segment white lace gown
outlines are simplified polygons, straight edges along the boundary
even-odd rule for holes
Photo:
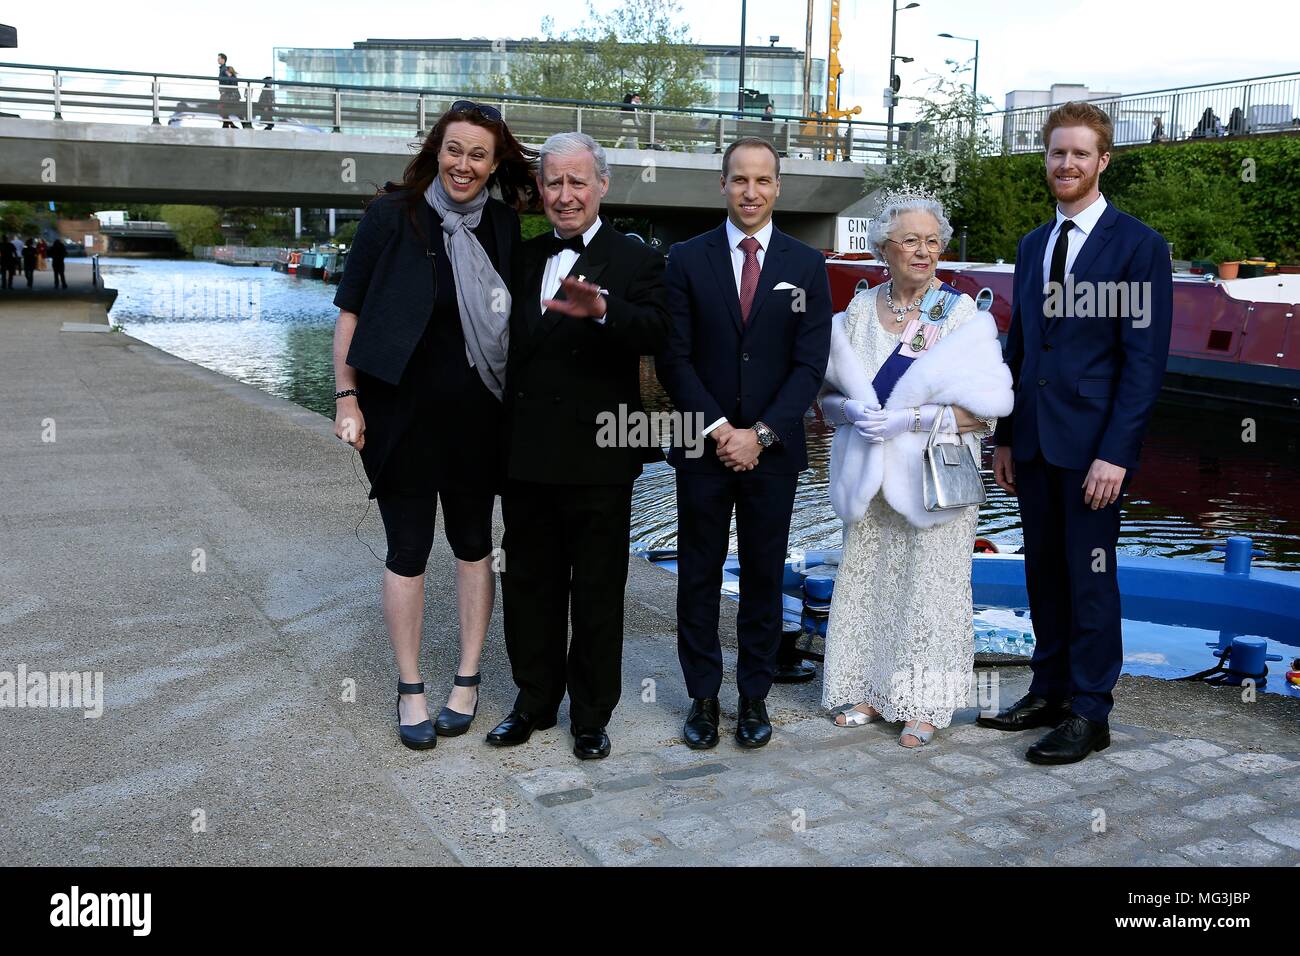
[[[827,709],[869,703],[889,721],[923,720],[938,728],[948,727],[955,709],[966,706],[973,664],[974,638],[972,615],[971,563],[979,509],[973,505],[951,521],[925,530],[913,526],[877,493],[861,521],[847,527],[841,562],[834,587],[825,645],[822,702]],[[876,290],[856,296],[847,311],[846,332],[870,379],[900,342],[880,326],[876,306]],[[974,312],[972,302],[969,308],[955,307],[941,334],[949,334]]]

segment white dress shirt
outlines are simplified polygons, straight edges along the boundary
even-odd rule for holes
[[[1043,259],[1044,289],[1050,280],[1050,272],[1052,253],[1063,222],[1070,218],[1074,226],[1067,235],[1067,248],[1064,274],[1069,275],[1078,254],[1088,237],[1095,228],[1107,205],[1105,198],[1101,194],[1086,208],[1074,216],[1067,216],[1057,207],[1055,224],[1049,236]]]
[[[543,312],[546,308],[544,301],[555,298],[560,288],[562,279],[567,276],[579,257],[578,253],[570,249],[564,249],[549,258],[545,266],[541,287],[540,306]],[[588,246],[601,226],[599,216],[582,235],[584,248]],[[602,316],[593,320],[603,325],[606,318]],[[553,231],[556,238],[561,238],[558,233]]]
[[[737,292],[739,296],[745,253],[739,244],[748,236],[728,218],[725,225]],[[760,273],[764,263],[766,249],[769,245],[773,227],[771,219],[753,235],[761,247],[756,252]],[[702,433],[705,437],[714,429],[728,420],[724,416],[707,426]]]

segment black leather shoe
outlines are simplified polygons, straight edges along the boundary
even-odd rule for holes
[[[718,727],[719,723],[719,700],[715,697],[710,698],[693,699],[692,707],[683,728],[683,739],[690,749],[707,749],[715,747],[719,741]]]
[[[797,639],[802,631],[796,630],[782,634],[781,643],[777,658],[776,669],[773,679],[774,683],[783,684],[792,684],[806,682],[816,678],[816,670],[812,663],[802,658],[797,647]]]
[[[478,696],[476,692],[474,711],[470,714],[466,714],[453,710],[447,705],[442,708],[435,724],[438,735],[447,737],[462,735],[468,730],[477,712],[478,706]],[[453,682],[455,686],[469,687],[481,684],[481,673],[468,677],[456,675]]]
[[[425,694],[425,686],[423,682],[413,683],[406,683],[398,681],[398,726],[399,738],[404,745],[411,749],[421,750],[435,748],[437,735],[433,722],[427,719],[415,725],[405,725],[401,724],[400,695],[405,694]]]
[[[738,713],[735,737],[737,744],[746,748],[757,748],[765,745],[771,740],[772,730],[764,700],[739,697]]]
[[[813,680],[816,676],[816,669],[812,663],[802,659],[798,659],[788,662],[778,662],[773,679],[773,683],[784,684],[792,684],[801,683]]]
[[[589,727],[571,726],[570,730],[575,739],[573,749],[575,756],[581,759],[600,759],[608,756],[611,749],[609,738],[604,727]]]
[[[1012,706],[992,716],[979,715],[976,720],[977,725],[989,728],[1007,731],[1018,731],[1047,726],[1054,727],[1071,715],[1068,702],[1053,702],[1043,697],[1032,694],[1027,694]]]
[[[512,746],[527,742],[533,732],[553,728],[557,723],[557,715],[553,714],[541,716],[513,709],[486,737],[486,743],[496,746]]]
[[[1031,762],[1037,764],[1062,764],[1078,762],[1086,758],[1091,752],[1105,750],[1111,743],[1108,726],[1077,715],[1071,715],[1060,723],[1056,728],[1029,748],[1025,757]]]

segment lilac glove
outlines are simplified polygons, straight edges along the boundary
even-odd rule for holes
[[[857,425],[866,420],[867,416],[874,410],[879,408],[879,406],[869,405],[863,402],[854,400],[848,400],[843,404],[845,414],[849,424]]]
[[[945,406],[934,404],[920,405],[920,423],[916,426],[916,409],[906,408],[892,410],[868,411],[864,421],[854,427],[871,442],[881,443],[915,427],[918,432],[928,433],[934,422],[936,415],[942,413],[944,418],[940,425],[940,431],[956,431],[955,417]]]
[[[882,443],[906,431],[912,426],[914,414],[911,408],[889,410],[868,410],[863,420],[854,424],[855,430],[870,442]]]

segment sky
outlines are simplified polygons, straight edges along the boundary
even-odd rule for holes
[[[1045,89],[1054,82],[1083,83],[1093,91],[1128,93],[1300,71],[1300,4],[1270,0],[1237,5],[1211,0],[918,0],[920,7],[898,12],[897,52],[916,60],[899,68],[903,92],[928,93],[927,73],[946,73],[945,58],[970,59],[975,44],[936,36],[943,31],[980,40],[979,87],[1000,110],[1010,89]],[[18,28],[18,48],[0,50],[0,61],[195,74],[213,73],[216,51],[226,52],[242,77],[272,75],[274,46],[351,47],[355,40],[373,38],[483,37],[513,39],[540,34],[540,19],[549,13],[560,29],[581,25],[588,5],[580,0],[481,0],[454,8],[469,15],[452,26],[448,3],[426,0],[387,0],[374,6],[354,0],[314,0],[310,5],[213,3],[208,0],[65,0],[57,6],[5,4],[0,21]],[[891,0],[841,0],[842,106],[862,105],[862,119],[884,120],[882,91],[887,82]],[[769,35],[780,35],[779,45],[802,49],[807,5],[799,0],[748,0],[748,42],[767,46]],[[681,0],[681,15],[696,42],[738,43],[742,0]],[[826,56],[830,0],[814,0],[814,56]],[[598,10],[616,8],[619,0],[594,0]],[[506,33],[488,28],[508,24]]]

